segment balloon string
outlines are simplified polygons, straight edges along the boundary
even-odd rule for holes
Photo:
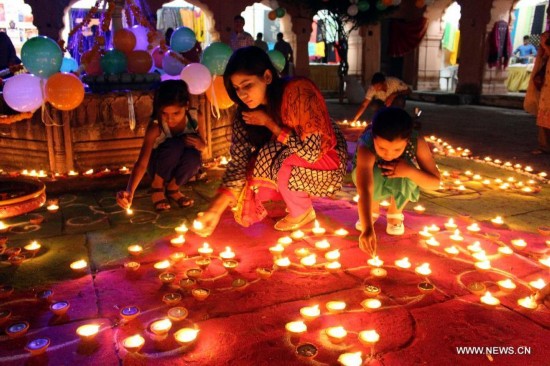
[[[131,91],[129,91],[128,94],[128,100],[129,120],[129,126],[132,132],[133,130],[134,132],[136,125],[135,110],[133,96]]]
[[[40,79],[40,87],[43,101],[41,107],[41,120],[44,125],[50,127],[52,126],[61,127],[63,126],[63,124],[59,124],[55,123],[55,122],[51,115],[48,111],[46,105],[46,100],[44,92],[45,88],[44,81],[44,79]],[[46,122],[46,118],[47,118],[49,122]]]
[[[216,79],[217,75],[213,75],[212,79],[211,90],[210,89],[212,99],[210,100],[212,101],[211,106],[211,111],[212,115],[218,119],[222,118],[221,117],[218,103],[215,91],[214,83]]]

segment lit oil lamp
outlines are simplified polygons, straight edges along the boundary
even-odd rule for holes
[[[169,267],[170,269],[171,264],[169,260],[161,260],[163,261],[156,262],[153,266],[157,271],[162,272],[166,271]]]
[[[86,260],[82,259],[81,260],[75,261],[70,264],[70,267],[74,272],[79,273],[86,272],[88,267],[88,264]]]
[[[308,307],[303,307],[300,309],[300,313],[303,318],[307,321],[310,321],[315,319],[320,316],[320,310],[319,305],[316,305]]]
[[[182,278],[179,283],[179,284],[182,288],[187,290],[192,288],[192,287],[196,286],[197,283],[196,279],[192,278]]]
[[[430,232],[428,227],[427,226],[423,226],[425,227],[420,231],[419,232],[420,237],[425,240],[430,238],[433,237],[433,234]]]
[[[467,286],[468,290],[474,294],[475,295],[480,296],[486,293],[486,286],[481,282],[472,282]]]
[[[138,270],[140,266],[140,263],[138,262],[132,261],[124,263],[124,266],[127,272],[132,273],[130,272],[134,272]]]
[[[407,269],[411,267],[411,264],[408,257],[404,257],[404,258],[396,260],[395,263],[395,265],[399,268],[403,269]]]
[[[287,257],[282,257],[284,258],[280,258],[275,261],[275,266],[276,264],[277,268],[284,269],[289,267],[291,263],[290,264],[290,259]]]
[[[235,260],[229,259],[231,260],[224,260],[222,263],[223,267],[228,270],[231,271],[236,269],[238,265],[238,262]]]
[[[529,282],[529,286],[537,290],[541,290],[546,286],[546,282],[541,278],[538,279],[533,281],[531,281]]]
[[[440,231],[440,227],[434,224],[431,225],[427,227],[428,232],[433,233],[435,233]]]
[[[432,273],[429,263],[424,263],[421,265],[416,267],[415,270],[416,273],[423,276],[428,276]]]
[[[194,220],[193,223],[193,229],[198,232],[204,230],[204,225],[201,221],[197,220]]]
[[[479,261],[474,263],[474,265],[478,271],[482,272],[486,272],[487,270],[491,269],[491,264],[489,260],[484,260],[486,261]]]
[[[451,240],[455,242],[460,242],[464,240],[464,237],[463,237],[458,229],[456,229],[452,235],[450,237]]]
[[[481,250],[477,252],[474,252],[472,255],[472,257],[479,261],[484,261],[488,260],[488,258],[486,254],[485,250]]]
[[[444,248],[444,250],[447,254],[451,256],[455,256],[459,254],[459,252],[458,248],[454,246],[452,246]]]
[[[488,290],[480,299],[481,303],[482,303],[488,306],[492,307],[496,306],[500,304],[500,300],[492,295]]]
[[[199,331],[198,329],[188,328],[183,328],[174,333],[174,337],[177,343],[181,345],[189,345],[196,341]]]
[[[347,335],[347,332],[344,327],[340,326],[336,326],[334,327],[330,327],[325,329],[325,332],[328,338],[332,343],[337,344],[342,343],[345,339]]]
[[[538,303],[535,301],[533,296],[526,296],[528,297],[518,299],[517,302],[520,306],[526,309],[533,310],[537,308],[538,307]]]
[[[308,267],[310,267],[316,264],[316,254],[311,254],[307,256],[302,258],[301,258],[300,262],[303,266]]]
[[[353,201],[356,203],[360,202],[359,201],[359,197],[360,198],[359,194],[357,194],[353,197]]]
[[[133,215],[133,208],[132,210],[129,206],[126,210],[126,214],[130,216],[131,215]]]
[[[87,175],[91,175],[95,172],[94,171],[93,169],[90,169],[86,171],[82,174]]]
[[[302,321],[292,321],[294,322],[290,322],[286,323],[285,328],[290,335],[295,337],[301,335],[307,331],[307,327],[305,323]]]
[[[181,235],[185,235],[188,231],[189,230],[187,226],[183,223],[179,226],[175,227],[175,231],[179,234]]]
[[[93,341],[99,332],[100,325],[96,324],[86,324],[77,328],[76,331],[77,334],[83,342],[89,342]]]
[[[228,160],[225,156],[221,156],[220,159],[219,164],[223,166],[223,165],[227,165],[228,164]]]
[[[167,315],[169,319],[173,322],[179,322],[185,319],[188,315],[188,310],[185,308],[180,306],[178,307],[173,307],[168,310]]]
[[[305,235],[305,233],[304,232],[300,230],[295,230],[297,231],[294,231],[290,234],[291,238],[295,240],[299,240],[302,239]]]
[[[339,364],[343,366],[359,366],[363,365],[363,361],[361,352],[356,352],[352,353],[344,353],[339,355],[338,360]]]
[[[377,256],[375,256],[375,257],[368,260],[367,261],[368,264],[373,267],[380,267],[385,263]]]
[[[182,259],[186,257],[186,254],[183,252],[174,252],[169,255],[169,260],[173,263],[177,263],[181,261]]]
[[[136,318],[140,314],[140,310],[139,307],[135,306],[126,306],[120,310],[120,315],[125,322],[128,322]]]
[[[288,236],[283,236],[285,237],[280,237],[277,242],[282,245],[286,247],[286,246],[290,245],[293,241],[293,239],[292,238]]]
[[[141,335],[137,334],[136,335],[125,338],[122,343],[123,347],[125,348],[127,352],[132,353],[136,353],[140,351],[143,346],[145,342],[144,338]]]
[[[327,239],[323,239],[323,240],[315,242],[315,248],[319,249],[320,250],[327,250],[330,248],[330,244]]]
[[[207,242],[204,242],[202,247],[198,248],[198,252],[203,256],[207,257],[211,255],[213,252],[213,250]]]
[[[164,336],[168,333],[172,326],[172,322],[168,319],[167,318],[159,320],[158,320],[151,323],[149,327],[150,331],[154,334],[158,336]]]
[[[522,239],[513,239],[512,241],[511,239],[511,244],[515,247],[519,249],[525,249],[527,245],[526,241]]]
[[[202,270],[198,268],[191,268],[193,269],[188,269],[186,272],[186,276],[189,278],[193,279],[197,279],[200,278],[202,274]]]
[[[491,219],[491,224],[492,222],[493,226],[497,227],[497,228],[502,226],[504,223],[504,222],[501,216],[496,216],[495,218]]]
[[[436,247],[440,246],[439,240],[438,242],[435,238],[436,237],[432,237],[428,239],[424,242],[429,246]]]
[[[170,240],[170,244],[175,247],[180,247],[185,243],[185,239],[183,234],[181,234],[176,237],[171,239]]]
[[[70,170],[68,174],[70,176],[75,176],[79,175],[79,173],[72,170]]]
[[[34,241],[29,244],[23,247],[28,252],[33,256],[40,250],[41,246],[37,241]]]
[[[38,356],[45,353],[50,344],[50,340],[51,339],[43,337],[45,338],[40,338],[34,339],[28,342],[25,348],[30,354],[32,356]]]
[[[175,280],[176,276],[176,274],[174,273],[168,272],[164,272],[159,275],[159,279],[160,279],[162,283],[166,284],[170,284],[171,283]]]
[[[325,253],[325,259],[328,261],[335,261],[339,259],[340,257],[340,253],[338,249],[336,249]]]
[[[234,259],[236,255],[235,252],[233,252],[229,246],[226,246],[224,251],[220,253],[220,258],[221,256],[222,260],[227,260]]]
[[[481,229],[477,223],[472,223],[471,225],[467,226],[467,230],[470,232],[475,233],[479,232]]]
[[[426,210],[427,209],[423,206],[419,204],[419,205],[414,206],[413,209],[415,212],[421,214],[425,212]]]
[[[491,184],[491,181],[488,179],[484,179],[482,182],[483,185],[487,186]]]
[[[358,336],[361,343],[365,344],[370,346],[379,341],[380,337],[376,330],[366,330],[359,332]]]
[[[496,164],[500,165],[501,163],[502,165],[502,161],[499,159],[495,159],[493,162]]]
[[[545,266],[549,268],[550,268],[550,256],[547,256],[547,257],[539,259],[539,263],[540,263]]]
[[[259,268],[256,269],[256,272],[261,279],[267,279],[271,277],[273,273],[273,271],[272,269],[259,267]]]
[[[139,256],[143,251],[143,247],[140,245],[135,244],[133,245],[128,246],[128,251],[130,255],[135,256]]]
[[[456,230],[457,228],[457,224],[455,223],[453,218],[450,218],[444,225],[447,230]]]
[[[302,258],[307,256],[312,253],[310,251],[308,248],[298,248],[294,251],[295,255],[299,258]]]
[[[472,178],[475,181],[480,181],[482,180],[482,176],[478,174],[474,174]]]
[[[349,232],[343,228],[340,228],[338,229],[333,233],[337,236],[342,237],[348,236]]]
[[[332,272],[336,272],[340,270],[342,266],[341,267],[341,263],[338,261],[330,261],[325,264],[325,269],[332,273]]]
[[[48,212],[52,213],[56,213],[59,209],[59,206],[55,204],[51,204],[47,206],[47,208]]]
[[[125,174],[129,172],[129,169],[125,166],[123,166],[123,167],[119,169],[119,171],[120,173]]]
[[[326,231],[327,230],[320,226],[320,225],[318,221],[316,219],[314,222],[314,226],[312,229],[312,233],[315,235],[321,235],[325,234]]]
[[[390,203],[388,201],[384,200],[382,200],[379,205],[384,208],[388,208],[390,205]]]
[[[269,250],[273,256],[277,257],[281,255],[284,251],[284,246],[279,243],[274,246],[270,247]]]
[[[326,303],[326,307],[329,312],[334,314],[343,312],[346,308],[347,304],[343,301],[330,301]]]
[[[385,269],[378,267],[374,268],[372,268],[370,272],[371,275],[378,278],[383,278],[387,276],[387,272]]]
[[[373,298],[368,298],[370,299],[366,299],[361,302],[361,306],[362,306],[364,310],[371,311],[380,308],[381,306],[382,305],[380,300]]]
[[[210,290],[205,288],[196,288],[191,291],[193,297],[198,300],[201,301],[205,300],[210,294]]]
[[[512,292],[515,288],[516,290],[516,284],[510,279],[508,278],[503,280],[497,281],[497,284],[500,290],[506,292]]]
[[[168,293],[164,295],[163,296],[162,301],[169,306],[172,306],[177,304],[181,301],[182,297],[183,296],[179,293]]]
[[[20,322],[14,323],[8,326],[5,330],[6,335],[10,338],[18,338],[24,336],[27,332],[30,326],[28,322],[24,321]]]
[[[478,252],[482,250],[481,243],[479,241],[475,241],[475,242],[468,246],[467,247],[468,251],[473,252]]]

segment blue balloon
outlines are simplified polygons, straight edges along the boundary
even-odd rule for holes
[[[171,37],[170,41],[170,45],[171,49],[177,52],[186,52],[192,49],[196,42],[196,37],[194,31],[187,27],[180,27],[174,31]]]
[[[78,64],[76,60],[70,57],[64,57],[62,62],[60,71],[63,72],[74,72],[78,70]]]

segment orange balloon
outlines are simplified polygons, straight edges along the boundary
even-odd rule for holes
[[[219,109],[226,109],[232,106],[234,103],[230,98],[225,88],[223,77],[216,77],[213,81],[209,87],[206,92],[206,96],[211,104],[216,105],[216,101]]]
[[[127,57],[127,64],[128,72],[133,73],[139,74],[143,74],[148,73],[151,69],[153,65],[153,60],[151,55],[147,51],[143,50],[137,50],[129,53]]]
[[[391,6],[393,4],[393,0],[383,0],[383,4],[386,6]]]
[[[415,6],[418,8],[420,8],[424,7],[425,3],[424,0],[416,0],[415,2]]]
[[[273,10],[268,13],[268,18],[273,21],[277,18],[277,15],[275,10]]]
[[[114,33],[113,40],[113,47],[118,50],[126,54],[132,52],[136,45],[136,38],[134,34],[130,30],[126,29],[119,29]]]
[[[45,85],[45,94],[46,100],[52,104],[57,109],[65,111],[71,110],[79,106],[82,102],[84,98],[84,86],[78,77],[72,74],[59,72],[51,76],[47,81]]]

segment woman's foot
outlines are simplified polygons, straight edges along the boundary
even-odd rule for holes
[[[175,202],[180,208],[189,207],[193,205],[194,204],[194,200],[186,196],[179,191],[179,187],[174,189],[167,188],[166,193],[167,193],[169,198]]]
[[[387,226],[386,230],[387,234],[392,235],[403,235],[405,230],[403,222],[404,222],[404,215],[401,213],[397,213],[389,214],[389,213],[386,215],[387,219]]]
[[[310,222],[315,220],[316,216],[314,209],[312,207],[302,214],[296,217],[289,216],[290,214],[286,216],[275,224],[274,228],[279,231],[292,231],[296,230]]]
[[[171,207],[167,199],[166,200],[165,192],[164,188],[159,188],[151,187],[152,196],[152,200],[155,211],[160,212],[169,210]]]

